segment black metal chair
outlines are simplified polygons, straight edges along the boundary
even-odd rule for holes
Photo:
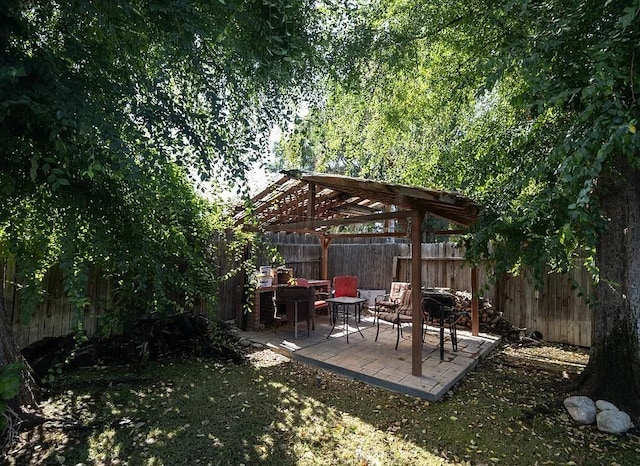
[[[454,296],[448,293],[438,292],[424,292],[422,302],[422,310],[425,323],[429,321],[433,323],[435,322],[439,327],[440,340],[439,344],[440,348],[440,359],[444,360],[444,328],[448,326],[452,345],[453,352],[458,351],[457,338],[457,324],[461,317],[468,315],[468,312],[456,312],[456,301]],[[426,334],[426,324],[424,327],[423,340]]]
[[[297,325],[301,320],[306,320],[307,324],[307,335],[310,336],[310,331],[315,329],[315,310],[314,306],[315,298],[315,291],[313,287],[301,286],[283,286],[276,289],[274,300],[274,319],[281,319],[283,317],[288,321],[294,323],[294,335],[297,339],[298,330]]]

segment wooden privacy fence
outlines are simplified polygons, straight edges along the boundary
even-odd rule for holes
[[[64,291],[62,271],[55,267],[46,272],[43,279],[43,290],[41,302],[27,314],[20,302],[20,290],[22,286],[16,279],[16,264],[11,256],[0,258],[3,264],[0,276],[6,314],[4,318],[11,323],[15,341],[19,348],[48,337],[56,337],[66,335],[80,328],[90,337],[105,324],[106,310],[112,298],[112,281],[103,277],[98,268],[90,267],[86,297],[88,305],[79,311],[67,298]],[[197,303],[193,312],[206,315],[208,311],[205,304]]]
[[[358,275],[360,288],[370,290],[388,290],[391,281],[410,281],[410,243],[386,243],[332,243],[329,249],[328,279],[338,275]],[[471,290],[471,269],[463,259],[464,250],[451,243],[431,243],[422,245],[422,282],[425,287],[442,287],[460,290]],[[277,249],[285,259],[286,266],[293,269],[294,276],[313,278],[320,278],[321,247],[316,240],[316,244],[305,243],[301,244],[277,244]],[[481,287],[488,282],[486,270],[479,268],[479,281]],[[484,291],[484,296],[492,301],[496,298],[494,286]]]
[[[426,287],[436,287],[449,288],[453,290],[471,291],[471,268],[463,258],[464,249],[455,247],[452,243],[431,243],[422,245],[421,251],[422,261],[422,284]],[[478,267],[478,281],[481,295],[493,303],[496,297],[495,287],[489,285],[488,274],[484,267]],[[411,256],[400,256],[395,258],[397,265],[394,279],[401,281],[410,281]]]
[[[498,282],[495,305],[510,322],[529,331],[539,331],[547,341],[569,344],[586,347],[590,346],[593,323],[593,312],[587,304],[594,290],[591,277],[588,271],[577,263],[575,268],[569,274],[549,273],[545,274],[543,287],[539,290],[534,287],[532,277],[527,273],[517,276],[507,276]]]
[[[536,291],[526,274],[518,277],[508,276],[481,290],[481,294],[513,324],[531,331],[541,331],[545,340],[582,346],[590,346],[592,312],[587,305],[586,298],[580,296],[581,291],[588,295],[592,289],[590,277],[583,268],[577,268],[571,275],[547,274],[543,289]],[[27,323],[22,323],[19,295],[19,286],[15,286],[15,265],[8,259],[4,261],[3,287],[7,317],[13,324],[14,334],[20,347],[49,336],[60,336],[71,332],[78,321],[89,336],[93,335],[101,323],[111,292],[109,281],[101,278],[94,269],[91,273],[87,295],[90,305],[78,314],[63,296],[61,275],[52,270],[45,278],[44,300],[29,316]],[[359,287],[364,290],[388,290],[392,281],[410,281],[410,244],[403,242],[359,242],[335,240],[329,248],[329,279],[337,275],[347,274],[359,276]],[[471,290],[471,270],[462,258],[464,251],[449,243],[422,244],[422,274],[424,286],[450,288],[454,290]],[[321,247],[316,236],[285,235],[286,237],[273,236],[274,244],[284,259],[285,264],[294,270],[294,277],[320,278]],[[203,313],[213,312],[220,320],[235,319],[245,300],[240,277],[233,277],[217,286],[218,299],[213,309],[198,309]],[[480,266],[478,274],[480,288],[488,283],[488,273]],[[219,267],[223,274],[235,264],[224,263],[221,257]],[[266,259],[256,258],[258,265],[270,265]]]
[[[20,348],[47,337],[56,337],[68,334],[78,327],[86,330],[89,336],[93,335],[98,327],[111,293],[111,284],[109,280],[103,279],[95,268],[90,269],[86,294],[89,305],[79,312],[65,296],[62,280],[62,274],[59,269],[54,268],[47,272],[43,279],[43,291],[42,302],[27,314],[20,304],[20,292],[21,286],[16,280],[16,265],[14,259],[10,256],[3,259],[2,282],[5,310],[6,314],[4,318],[11,323],[15,340]]]
[[[588,305],[588,297],[593,291],[592,279],[586,269],[577,262],[576,267],[570,274],[546,273],[543,288],[537,291],[529,274],[525,273],[519,276],[507,276],[490,283],[488,270],[483,267],[478,267],[478,278],[481,295],[492,302],[495,309],[501,312],[507,320],[528,332],[539,331],[547,341],[589,347],[591,342],[592,312]],[[410,244],[399,242],[366,243],[334,242],[329,248],[329,279],[337,275],[350,274],[359,276],[359,287],[365,289],[388,290],[391,281],[410,281]],[[422,245],[422,281],[424,286],[449,288],[453,290],[471,290],[471,269],[463,260],[464,249],[455,247],[452,243],[429,243]],[[294,269],[294,275],[319,279],[321,248],[315,236],[274,235],[272,239],[283,256],[288,266]]]

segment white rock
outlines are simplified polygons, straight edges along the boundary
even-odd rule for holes
[[[597,426],[600,431],[615,434],[620,434],[628,431],[632,426],[631,420],[628,414],[622,411],[616,410],[605,410],[597,414]]]
[[[613,411],[617,411],[619,410],[614,404],[604,400],[597,400],[596,403],[596,407],[601,411],[607,411],[611,410]]]
[[[591,424],[596,420],[597,409],[595,403],[589,398],[585,396],[572,396],[564,399],[564,405],[570,415],[575,422],[586,425]]]

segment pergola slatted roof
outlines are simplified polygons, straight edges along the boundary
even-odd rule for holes
[[[479,210],[478,205],[470,199],[456,193],[374,181],[360,178],[298,171],[282,171],[282,177],[266,189],[251,199],[251,210],[238,211],[235,216],[236,222],[242,222],[252,215],[257,219],[261,229],[268,231],[291,231],[314,233],[322,233],[339,224],[374,222],[395,218],[408,218],[414,210],[425,212],[462,226],[468,226],[475,221]]]

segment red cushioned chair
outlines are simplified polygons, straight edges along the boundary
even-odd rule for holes
[[[358,277],[354,276],[348,276],[338,276],[334,277],[333,284],[333,293],[334,297],[359,297],[358,282]]]
[[[333,280],[333,297],[360,297],[360,292],[358,288],[358,277],[356,276],[342,275],[344,276],[335,276]],[[361,318],[360,313],[358,315],[358,321],[360,322]]]

